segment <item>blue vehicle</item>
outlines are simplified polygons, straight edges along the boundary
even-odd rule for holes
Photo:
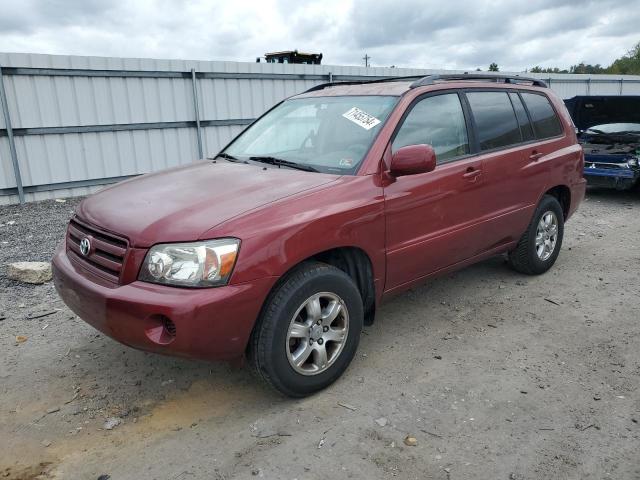
[[[631,189],[640,183],[640,96],[577,96],[565,101],[577,130],[578,139],[584,150],[585,156],[584,175],[589,185],[613,188],[621,190]]]

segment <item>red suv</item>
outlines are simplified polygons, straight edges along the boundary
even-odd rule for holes
[[[373,323],[375,310],[382,301],[421,282],[497,254],[507,253],[512,267],[525,274],[542,274],[554,264],[561,247],[564,224],[584,197],[583,154],[564,104],[538,79],[470,74],[321,85],[279,103],[240,134],[215,158],[122,182],[82,201],[69,224],[65,240],[54,256],[55,286],[67,305],[85,321],[124,344],[150,351],[193,358],[234,360],[247,356],[261,377],[278,390],[290,396],[305,396],[332,383],[345,371],[355,354],[363,325]]]

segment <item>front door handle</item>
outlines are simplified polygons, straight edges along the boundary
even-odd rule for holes
[[[481,174],[481,170],[476,169],[472,167],[469,167],[466,172],[466,173],[463,174],[463,178],[464,178],[472,182],[475,182]]]
[[[535,149],[530,155],[529,157],[531,161],[536,161],[540,159],[540,158],[544,156],[544,153],[541,152],[537,152]]]

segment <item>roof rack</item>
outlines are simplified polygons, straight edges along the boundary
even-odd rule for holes
[[[416,75],[412,76],[400,76],[388,77],[376,78],[360,80],[355,80],[332,82],[320,84],[310,88],[303,93],[306,93],[324,89],[333,86],[352,85],[373,83],[392,82],[398,81],[417,80],[423,79],[425,77],[422,75]]]
[[[423,86],[432,85],[438,82],[449,81],[492,81],[497,83],[516,84],[529,84],[548,89],[548,85],[542,80],[534,78],[515,75],[472,74],[464,73],[462,74],[441,74],[405,76],[398,76],[346,81],[323,83],[310,88],[303,93],[307,93],[324,89],[333,86],[350,85],[415,80],[409,87],[411,89]]]
[[[517,84],[521,84],[525,83],[544,88],[548,88],[548,85],[542,80],[531,77],[524,77],[516,75],[511,75],[475,74],[471,74],[465,73],[463,74],[438,74],[425,76],[411,84],[410,88],[414,88],[422,86],[431,85],[441,81],[454,81],[458,80],[465,81],[492,81],[498,83]]]

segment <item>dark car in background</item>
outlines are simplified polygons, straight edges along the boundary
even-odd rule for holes
[[[575,124],[579,141],[584,150],[585,156],[584,175],[589,185],[626,190],[638,185],[640,178],[640,96],[577,96],[564,101]]]

